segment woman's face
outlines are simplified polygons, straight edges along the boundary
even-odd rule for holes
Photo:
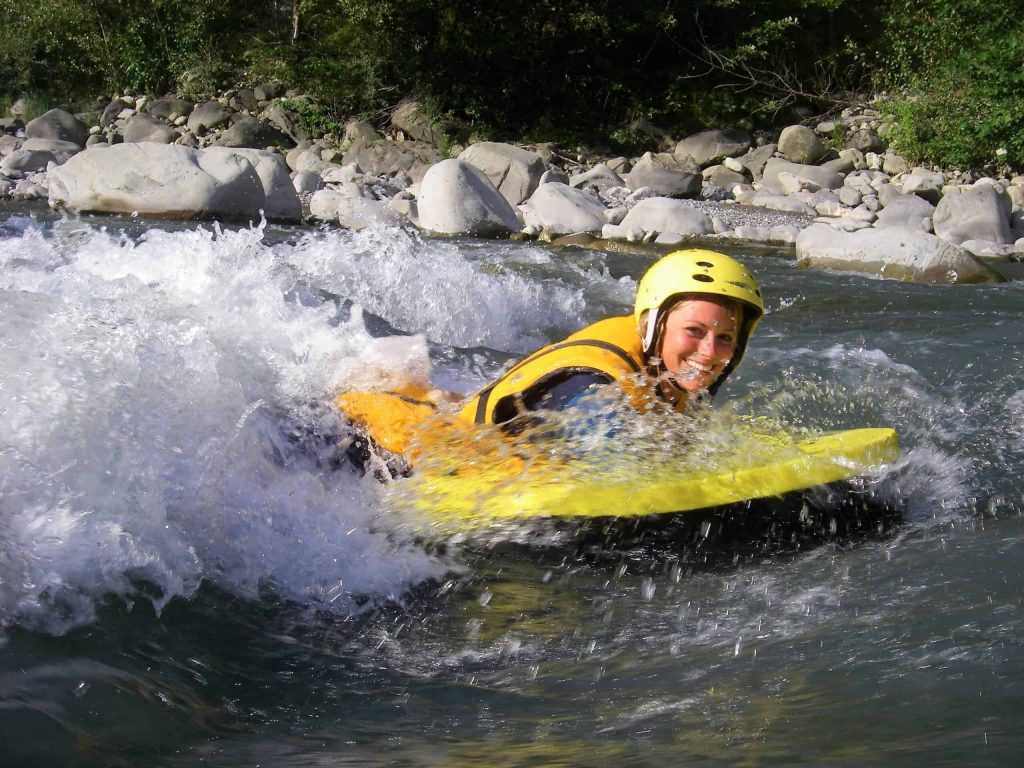
[[[737,312],[718,303],[702,299],[692,299],[682,302],[671,309],[666,319],[659,352],[664,365],[676,385],[689,392],[696,392],[707,389],[719,377],[734,354],[739,332]]]

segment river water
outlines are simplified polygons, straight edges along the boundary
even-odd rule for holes
[[[901,435],[903,458],[870,480],[872,499],[900,517],[851,535],[831,531],[754,547],[673,541],[596,555],[536,538],[530,546],[422,543],[390,512],[375,480],[334,464],[334,436],[347,428],[329,406],[331,394],[414,370],[444,389],[469,393],[511,359],[606,315],[627,313],[636,281],[654,257],[491,241],[428,240],[398,229],[366,231],[157,223],[115,218],[58,218],[41,209],[0,211],[0,764],[5,766],[650,765],[1016,765],[1024,749],[1024,282],[982,286],[918,286],[835,272],[798,270],[784,251],[733,250],[761,280],[769,310],[742,366],[720,393],[716,408],[769,414],[799,429],[893,425]]]

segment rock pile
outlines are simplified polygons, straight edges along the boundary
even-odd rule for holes
[[[739,129],[704,131],[634,158],[595,156],[579,151],[572,158],[551,145],[519,146],[491,141],[451,147],[443,131],[413,102],[403,102],[392,117],[390,139],[365,122],[350,121],[341,142],[305,135],[275,88],[260,85],[199,104],[176,98],[119,97],[106,104],[93,123],[56,108],[25,125],[9,118],[0,123],[0,198],[47,199],[51,205],[75,210],[171,217],[327,221],[353,228],[408,223],[433,234],[532,237],[553,240],[567,235],[671,246],[687,241],[739,240],[794,247],[800,264],[862,271],[925,282],[973,282],[1003,279],[989,264],[1024,259],[1024,177],[983,178],[908,165],[904,159],[886,150],[880,116],[870,111],[850,113],[816,127],[788,126],[772,144]]]

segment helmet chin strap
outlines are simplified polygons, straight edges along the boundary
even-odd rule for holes
[[[643,351],[646,356],[650,354],[653,346],[657,328],[659,311],[653,310],[648,312],[647,317],[647,325],[643,340]]]

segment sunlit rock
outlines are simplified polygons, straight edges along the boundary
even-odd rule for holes
[[[778,175],[782,173],[787,173],[797,178],[806,180],[823,189],[836,189],[843,186],[843,177],[834,171],[818,166],[790,162],[779,158],[770,158],[763,169],[762,182],[763,188],[772,191],[778,192],[782,191],[782,186]]]
[[[263,187],[265,195],[264,214],[268,220],[283,221],[297,221],[301,219],[301,205],[284,159],[281,155],[263,150],[242,148],[210,147],[204,150],[204,154],[222,154],[242,157],[249,161],[255,169]]]
[[[816,223],[804,229],[796,239],[797,262],[801,266],[864,272],[890,278],[922,283],[975,283],[1004,282],[1005,278],[964,249],[921,230],[905,227],[882,229],[869,228],[849,233],[840,231],[827,224]]]
[[[577,233],[596,233],[601,231],[606,222],[604,215],[605,207],[590,194],[582,190],[558,183],[541,184],[531,197],[521,207],[525,224],[537,226],[543,231],[553,236]]]
[[[230,152],[203,152],[181,146],[144,143],[136,144],[97,145],[83,151],[49,173],[51,204],[81,211],[129,213],[171,218],[219,217],[235,219],[257,219],[267,200],[263,185],[255,167],[242,155]]]
[[[702,211],[682,201],[663,197],[643,199],[632,207],[620,224],[624,230],[642,230],[646,232],[667,233],[674,233],[687,236],[698,236],[712,234],[714,230],[710,217]]]
[[[800,164],[812,164],[820,160],[825,154],[828,149],[811,128],[800,125],[793,125],[785,128],[781,131],[778,141],[778,151],[790,162]]]
[[[1009,216],[1012,203],[1007,195],[988,183],[948,192],[939,202],[934,213],[933,221],[936,234],[946,240],[958,244],[968,240],[982,240],[995,243],[1013,243]]]
[[[745,154],[753,145],[753,139],[747,131],[739,129],[717,129],[702,132],[686,137],[675,146],[673,153],[677,159],[691,158],[701,169],[727,157],[735,157]]]
[[[431,166],[420,183],[417,205],[420,227],[440,234],[462,234],[486,236],[507,234],[519,230],[521,226],[512,207],[481,170],[469,163],[458,159],[448,159]]]
[[[521,204],[531,196],[537,188],[546,169],[544,162],[538,154],[514,145],[495,142],[479,142],[468,147],[458,156],[459,160],[469,163],[483,172],[490,180],[496,189],[514,206]]]

